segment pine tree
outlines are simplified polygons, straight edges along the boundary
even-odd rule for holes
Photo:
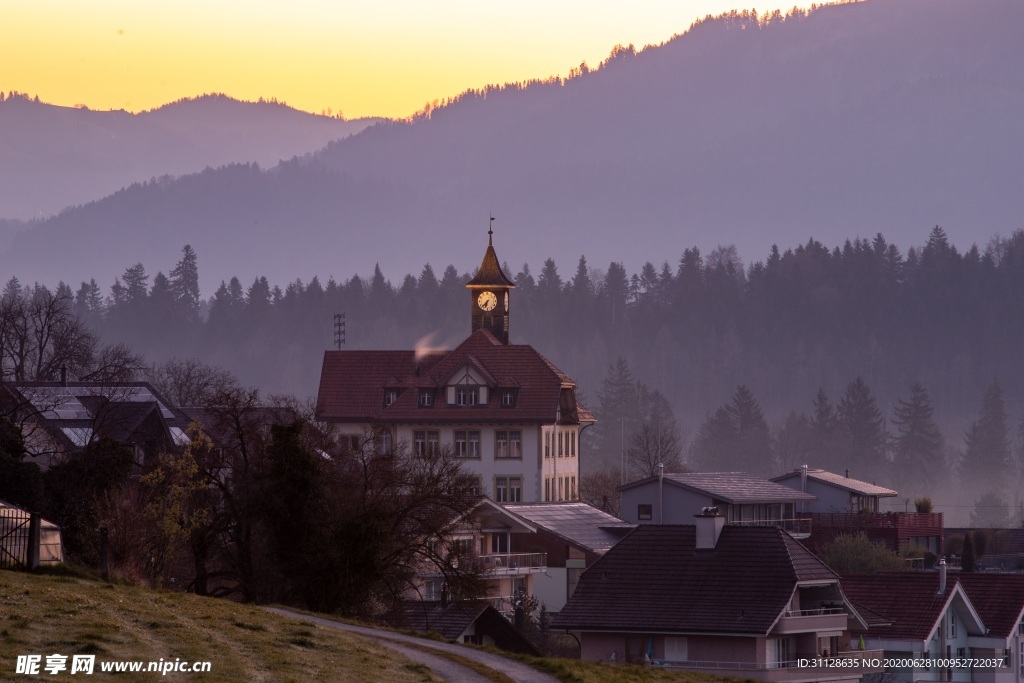
[[[860,376],[848,385],[844,396],[841,400],[837,412],[838,429],[842,442],[841,453],[845,456],[843,464],[844,468],[855,469],[866,477],[882,475],[885,464],[885,445],[886,441],[883,423],[883,417],[869,388]]]
[[[641,422],[637,386],[625,357],[619,357],[614,365],[610,366],[597,394],[599,405],[597,412],[598,421],[593,430],[590,452],[594,454],[594,460],[602,464],[598,467],[620,468],[624,450],[629,438],[638,428]]]
[[[984,397],[978,417],[969,427],[965,436],[965,449],[960,464],[959,473],[970,494],[975,495],[986,490],[1001,494],[1007,480],[1011,475],[1011,467],[1008,420],[1004,405],[1001,387],[997,380],[993,380]]]
[[[198,312],[200,299],[199,278],[196,252],[191,246],[186,244],[182,250],[182,257],[171,271],[169,277],[171,290],[178,303],[191,313]]]
[[[766,475],[775,469],[769,428],[757,400],[746,386],[740,385],[736,389],[731,402],[719,408],[702,423],[694,443],[693,454],[694,466],[701,471],[742,471]]]
[[[927,492],[936,481],[938,468],[942,466],[943,439],[932,417],[933,409],[926,389],[920,384],[915,382],[911,387],[911,394],[909,400],[900,399],[896,408],[894,423],[897,433],[894,439],[894,453],[896,469],[902,490],[911,493],[915,492],[922,493]]]

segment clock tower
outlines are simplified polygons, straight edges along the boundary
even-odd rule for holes
[[[509,291],[516,286],[502,271],[493,246],[493,230],[488,230],[489,243],[481,265],[473,279],[466,285],[471,295],[471,333],[481,329],[488,330],[506,346],[509,342]]]

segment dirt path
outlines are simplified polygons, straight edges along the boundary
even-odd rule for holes
[[[382,645],[394,649],[410,659],[426,666],[438,677],[453,683],[489,683],[493,680],[476,671],[444,657],[445,654],[471,660],[493,671],[503,675],[515,683],[558,683],[558,679],[519,662],[497,655],[468,647],[371,628],[352,625],[324,618],[299,613],[284,609],[267,607],[269,611],[285,616],[310,622],[324,627],[337,629],[368,637]],[[423,649],[438,653],[433,655]]]

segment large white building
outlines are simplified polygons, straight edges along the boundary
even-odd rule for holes
[[[325,352],[316,410],[318,419],[339,424],[342,432],[356,442],[372,436],[384,451],[404,443],[413,453],[427,456],[447,447],[462,461],[464,470],[479,477],[480,491],[500,503],[578,500],[581,429],[595,421],[592,415],[576,401],[576,383],[529,345],[509,344],[510,291],[516,285],[504,275],[490,240],[480,269],[469,283],[471,335],[453,350],[440,352],[339,350]]]

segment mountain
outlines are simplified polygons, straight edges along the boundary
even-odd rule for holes
[[[405,122],[384,122],[327,146],[322,152],[268,169],[234,166],[139,184],[32,226],[0,258],[0,266],[26,280],[109,278],[140,260],[153,272],[172,266],[183,243],[191,243],[200,254],[204,293],[232,274],[246,282],[260,274],[282,284],[298,276],[370,274],[376,261],[394,279],[427,263],[469,271],[476,266],[489,212],[497,217],[495,238],[503,258],[515,265],[551,256],[567,270],[583,252],[593,267],[620,260],[633,273],[646,261],[676,263],[684,248],[735,244],[746,261],[765,258],[771,244],[793,245],[813,236],[827,243],[880,233],[905,249],[922,241],[934,224],[941,224],[955,244],[967,245],[1022,228],[1024,172],[1024,4],[1016,0],[868,0],[782,16],[736,13],[700,22],[670,42],[638,52],[618,48],[605,64],[570,78],[472,91]]]
[[[167,175],[180,175],[234,162],[253,162],[266,166],[318,150],[331,141],[348,136],[375,122],[371,119],[349,121],[297,111],[277,102],[241,102],[219,94],[186,99],[135,115],[124,111],[95,111],[51,105],[14,93],[0,102],[0,218],[23,219],[53,215],[64,208],[106,196],[134,182]]]

